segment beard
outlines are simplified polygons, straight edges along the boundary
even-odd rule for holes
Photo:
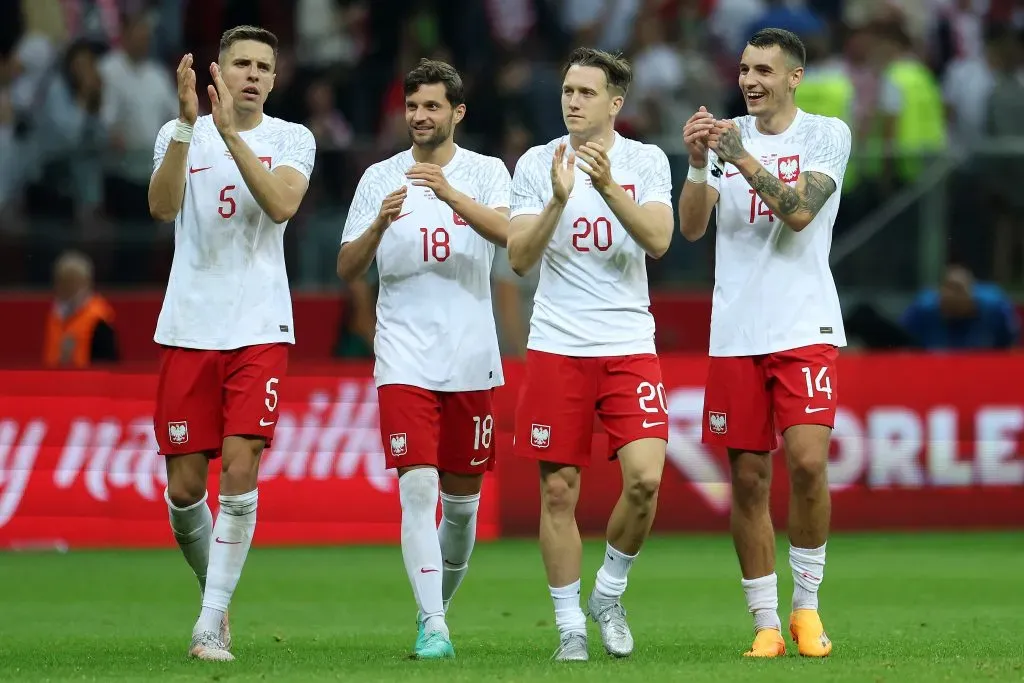
[[[450,136],[452,128],[452,122],[450,119],[446,124],[442,124],[435,125],[433,132],[426,140],[419,142],[416,141],[415,132],[411,125],[408,129],[408,135],[411,143],[422,148],[435,149],[445,142]]]

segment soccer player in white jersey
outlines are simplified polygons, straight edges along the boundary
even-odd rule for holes
[[[345,223],[338,259],[338,275],[347,282],[362,276],[375,258],[380,279],[374,347],[381,436],[388,468],[397,468],[402,515],[401,546],[406,570],[418,608],[414,655],[420,659],[444,659],[455,655],[445,617],[450,601],[465,576],[474,542],[483,474],[494,467],[492,391],[504,381],[491,301],[490,272],[496,245],[505,246],[508,234],[511,177],[500,159],[478,154],[455,144],[453,133],[466,114],[463,80],[455,69],[442,61],[423,60],[403,79],[410,148],[368,168],[360,180]],[[441,526],[435,525],[439,491],[442,510]]]
[[[669,247],[673,231],[671,182],[668,158],[658,147],[622,137],[613,129],[632,76],[626,60],[591,48],[579,48],[571,54],[563,70],[561,102],[567,135],[527,151],[514,169],[508,258],[514,271],[522,276],[538,261],[542,262],[527,346],[526,374],[515,415],[515,454],[538,460],[541,485],[540,544],[560,638],[555,660],[587,660],[586,616],[580,605],[581,541],[575,518],[582,468],[589,464],[595,414],[608,434],[608,457],[620,461],[623,490],[608,522],[606,552],[586,609],[599,626],[605,650],[616,657],[630,656],[634,646],[621,601],[629,570],[651,528],[666,455],[668,421],[665,393],[654,340],[655,322],[650,313],[646,257],[660,258]]]
[[[731,121],[718,121],[702,107],[683,127],[691,167],[678,205],[682,233],[691,242],[704,235],[712,210],[717,207],[716,270],[711,324],[710,361],[704,404],[703,441],[729,450],[732,488],[731,528],[743,578],[742,583],[755,626],[755,639],[747,656],[772,657],[786,654],[779,616],[774,534],[769,508],[772,451],[778,447],[777,433],[782,433],[791,487],[789,514],[790,565],[795,583],[789,629],[801,655],[823,657],[833,649],[819,618],[817,591],[822,580],[831,510],[826,468],[838,397],[837,356],[846,342],[838,295],[829,266],[830,245],[851,145],[851,131],[842,120],[809,114],[796,108],[793,97],[804,72],[805,49],[797,36],[785,30],[767,29],[755,33],[742,53],[738,80],[750,114]]]
[[[277,39],[270,31],[243,25],[222,34],[218,62],[209,66],[212,83],[207,89],[213,115],[199,117],[193,56],[187,53],[176,68],[180,115],[162,127],[155,142],[154,169],[148,195],[151,214],[160,221],[175,221],[175,250],[169,279],[154,338],[162,347],[154,423],[160,453],[166,456],[167,486],[165,493],[173,533],[202,589],[202,610],[192,632],[190,656],[210,660],[231,660],[227,611],[249,549],[256,523],[258,468],[261,451],[272,443],[290,344],[295,340],[283,245],[284,229],[301,204],[314,163],[315,139],[305,127],[264,115],[263,105],[274,84]],[[219,513],[214,524],[207,500],[208,460],[220,457]]]

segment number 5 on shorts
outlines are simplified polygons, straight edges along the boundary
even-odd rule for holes
[[[827,374],[828,368],[824,366],[819,370],[812,383],[812,371],[810,367],[803,367],[802,371],[805,377],[808,398],[814,398],[815,392],[827,394],[829,401],[832,397],[832,389],[830,379]]]
[[[278,395],[273,386],[279,382],[279,379],[275,377],[271,377],[266,384],[266,392],[267,396],[265,399],[265,406],[269,412],[273,413],[276,408],[278,401]]]

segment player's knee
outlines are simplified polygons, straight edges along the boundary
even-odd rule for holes
[[[258,482],[258,473],[259,459],[265,443],[260,439],[251,439],[239,437],[228,437],[225,441],[222,452],[221,491],[229,495],[243,493],[253,490]]]
[[[628,500],[633,507],[649,507],[657,496],[660,487],[661,479],[660,473],[650,472],[642,472],[631,477],[625,483],[624,489]]]
[[[827,453],[822,452],[815,448],[801,448],[787,454],[792,488],[796,490],[800,490],[814,487],[819,482],[826,477],[827,465]]]
[[[205,456],[198,456],[173,456],[167,459],[166,465],[167,473],[167,483],[166,496],[168,501],[177,508],[186,508],[202,500],[207,491],[207,472]]]
[[[541,497],[544,510],[550,515],[568,515],[573,513],[578,497],[578,481],[562,476],[558,473],[552,473],[542,477],[541,488]]]
[[[755,507],[767,504],[769,498],[771,481],[770,470],[765,456],[763,463],[752,459],[747,462],[734,465],[732,472],[732,488],[734,501],[741,506]]]

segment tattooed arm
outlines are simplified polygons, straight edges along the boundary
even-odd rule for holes
[[[738,130],[733,124],[729,123],[719,129],[715,146],[720,158],[733,164],[741,173],[750,185],[775,215],[794,231],[799,232],[809,225],[836,189],[836,182],[827,173],[815,171],[801,173],[795,186],[788,185],[764,168],[759,161],[745,150]]]

